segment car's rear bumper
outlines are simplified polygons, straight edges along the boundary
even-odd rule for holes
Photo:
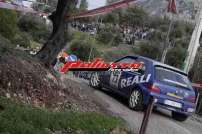
[[[155,106],[163,108],[168,110],[173,111],[187,115],[190,115],[194,113],[195,111],[195,104],[183,101],[184,100],[180,100],[166,95],[160,95],[155,93],[151,93],[151,97],[152,95],[155,99]],[[182,107],[181,108],[169,105],[166,105],[165,102],[167,100],[175,102],[182,104]]]

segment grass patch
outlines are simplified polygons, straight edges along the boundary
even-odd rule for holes
[[[11,48],[13,48],[14,47],[9,40],[2,36],[1,35],[0,33],[0,56],[1,56],[9,52]]]
[[[8,133],[9,134],[48,134],[59,131],[59,132],[71,134],[79,133],[90,134],[109,134],[113,129],[122,125],[122,121],[119,119],[112,117],[102,115],[95,113],[90,113],[66,112],[52,112],[45,109],[40,109],[29,106],[14,103],[4,98],[0,98],[0,105],[3,109],[0,112],[0,134],[4,133],[4,134]]]

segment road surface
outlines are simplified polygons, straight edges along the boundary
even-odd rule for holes
[[[132,131],[134,134],[138,134],[138,130],[140,129],[142,118],[143,120],[143,112],[138,112],[131,110],[127,107],[127,101],[125,100],[121,97],[116,94],[104,91],[102,91],[96,90],[88,86],[88,82],[84,80],[78,79],[73,79],[81,84],[84,90],[87,90],[91,92],[96,101],[105,107],[105,108],[116,116],[120,117],[125,120],[129,127]],[[153,112],[151,116],[147,131],[147,134],[202,134],[202,121],[197,121],[192,117],[190,117],[187,121],[183,122],[179,122],[172,119],[170,113],[167,111],[160,109],[160,110]]]

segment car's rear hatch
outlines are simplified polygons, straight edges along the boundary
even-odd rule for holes
[[[173,100],[183,100],[188,102],[195,103],[196,98],[195,93],[186,75],[171,69],[158,66],[159,67],[155,67],[155,80],[157,84],[156,86],[160,89],[160,93],[164,95],[166,95],[170,98],[173,98]]]

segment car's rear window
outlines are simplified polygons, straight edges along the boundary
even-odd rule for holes
[[[192,88],[188,79],[187,76],[180,73],[176,71],[171,70],[166,68],[160,67],[155,67],[155,78],[157,81],[165,83],[165,84],[173,86],[182,88],[187,89],[192,89]]]

